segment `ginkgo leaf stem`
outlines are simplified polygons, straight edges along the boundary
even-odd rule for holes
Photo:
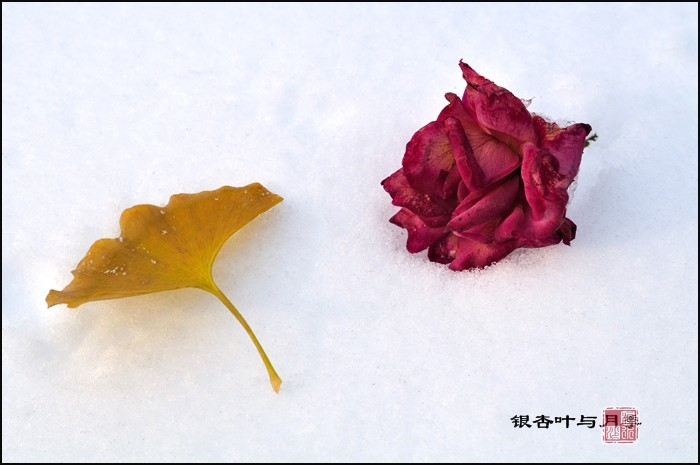
[[[243,327],[251,339],[263,361],[267,370],[272,387],[275,392],[279,392],[282,381],[273,366],[259,341],[251,328],[242,315],[238,310],[219,288],[212,282],[212,287],[207,286],[206,290],[215,296],[224,304]]]

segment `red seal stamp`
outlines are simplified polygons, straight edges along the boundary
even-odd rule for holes
[[[608,407],[603,410],[602,424],[603,434],[603,441],[606,443],[634,443],[638,438],[638,428],[640,424],[638,416],[638,410],[633,407]]]

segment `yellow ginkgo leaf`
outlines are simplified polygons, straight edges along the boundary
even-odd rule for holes
[[[272,193],[258,182],[239,188],[225,186],[213,191],[173,195],[166,206],[138,205],[125,210],[120,218],[121,236],[116,239],[101,239],[94,243],[72,274],[75,278],[61,291],[51,290],[46,298],[49,307],[60,303],[72,308],[91,301],[111,299],[189,287],[202,289],[219,298],[245,329],[255,345],[266,366],[273,389],[278,393],[281,381],[252,330],[240,313],[213,281],[212,266],[218,252],[229,237],[259,215],[282,201],[281,197]]]

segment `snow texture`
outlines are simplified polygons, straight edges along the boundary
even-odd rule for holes
[[[2,460],[13,461],[698,461],[698,4],[317,4],[169,4],[2,4]],[[447,92],[463,92],[459,58],[521,98],[534,98],[529,109],[561,121],[590,123],[600,138],[584,154],[576,195],[567,214],[580,227],[573,245],[520,251],[482,271],[456,273],[405,250],[405,232],[387,222],[396,209],[378,183],[399,167],[406,143],[417,129],[437,117]],[[247,318],[285,382],[279,395],[274,394],[252,343],[226,309],[210,295],[191,289],[47,310],[44,299],[49,289],[65,287],[75,266],[95,239],[118,236],[120,211],[139,202],[164,205],[171,194],[243,185],[255,180],[286,199],[238,233],[224,246],[213,271],[218,283]],[[640,437],[634,446],[604,445],[599,426],[603,407],[636,406],[640,413]],[[556,424],[547,429],[513,427],[511,416],[598,416],[596,429]]]

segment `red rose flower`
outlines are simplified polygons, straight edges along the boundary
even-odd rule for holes
[[[382,181],[382,186],[391,195],[393,204],[402,208],[389,221],[408,230],[407,250],[412,254],[427,249],[430,261],[448,264],[454,271],[487,266],[503,258],[518,247],[542,247],[563,242],[568,245],[575,237],[576,225],[565,216],[569,198],[567,190],[577,174],[585,142],[592,126],[580,123],[563,128],[529,112],[521,100],[505,89],[478,74],[461,60],[459,64],[468,85],[462,99],[451,93],[445,94],[449,103],[435,120],[417,131],[407,145],[401,169]]]

